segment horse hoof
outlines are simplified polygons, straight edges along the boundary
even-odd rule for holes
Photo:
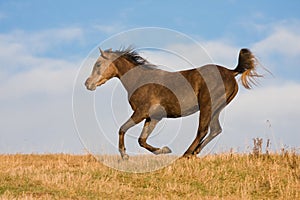
[[[181,156],[181,159],[193,159],[197,157],[196,155],[192,154],[183,154],[185,155]]]
[[[166,146],[161,149],[163,154],[165,154],[172,153],[171,149],[168,147]]]
[[[123,160],[128,160],[129,159],[129,155],[128,154],[125,154],[121,155],[121,156]]]
[[[164,147],[160,149],[159,149],[154,152],[153,153],[157,155],[160,154],[167,154],[172,152],[170,148],[168,147]]]

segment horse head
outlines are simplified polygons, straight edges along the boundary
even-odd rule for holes
[[[87,79],[84,85],[88,88],[87,89],[92,91],[96,89],[96,87],[101,85],[103,84],[110,79],[116,76],[117,74],[117,70],[114,64],[114,59],[115,61],[116,57],[112,51],[111,50],[111,49],[104,51],[99,48],[100,52],[100,55],[95,63],[91,74]]]

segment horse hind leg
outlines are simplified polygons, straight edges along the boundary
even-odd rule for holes
[[[152,132],[156,125],[159,121],[160,120],[155,119],[147,118],[144,125],[142,132],[138,140],[139,143],[141,147],[143,147],[153,153],[157,155],[158,154],[164,154],[171,153],[171,150],[167,147],[160,148],[154,147],[150,145],[146,142],[147,140],[147,139]]]
[[[186,151],[183,156],[184,157],[190,158],[191,157],[196,155],[194,153],[200,143],[207,134],[208,133],[208,129],[211,117],[210,106],[207,105],[201,108],[200,107],[199,125],[196,137],[190,146]]]
[[[218,107],[217,105],[217,109],[213,109],[215,110],[212,116],[212,119],[210,125],[210,131],[209,135],[200,142],[197,147],[193,153],[194,154],[196,155],[199,154],[202,149],[212,140],[218,135],[222,132],[222,128],[219,121],[219,117],[220,113],[225,107],[228,104],[232,101],[236,94],[238,90],[238,89],[236,86],[235,88],[231,93],[227,99],[226,104],[225,102],[222,98],[221,103]]]
[[[212,118],[210,126],[210,132],[208,136],[201,141],[193,153],[195,155],[199,154],[202,149],[212,140],[223,131],[222,130],[219,120],[219,116],[220,112],[219,112]]]

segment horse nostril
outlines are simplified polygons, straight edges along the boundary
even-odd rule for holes
[[[85,82],[85,86],[88,87],[90,81],[89,77]]]
[[[95,88],[95,84],[91,83],[90,78],[88,78],[85,82],[84,84],[88,90],[95,90],[96,86]]]

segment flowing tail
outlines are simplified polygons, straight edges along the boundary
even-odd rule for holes
[[[257,59],[255,57],[249,49],[241,49],[239,53],[238,64],[236,68],[233,71],[235,74],[236,77],[238,74],[241,74],[241,81],[243,85],[246,89],[250,89],[252,88],[252,84],[256,85],[257,81],[256,80],[257,77],[262,77],[262,75],[258,74],[256,71],[256,67],[258,63]]]

